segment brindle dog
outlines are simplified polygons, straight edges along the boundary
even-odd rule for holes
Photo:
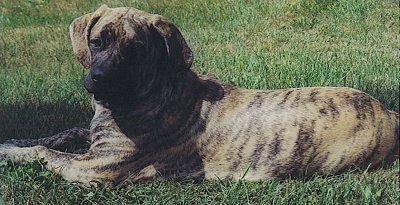
[[[192,52],[177,28],[165,18],[132,8],[110,8],[103,6],[96,11],[77,18],[70,27],[73,50],[82,65],[91,69],[85,81],[85,88],[93,94],[95,114],[89,130],[77,128],[63,132],[52,137],[35,140],[11,140],[0,147],[0,159],[7,159],[16,162],[27,162],[42,158],[47,168],[59,174],[67,180],[85,183],[96,181],[117,185],[127,180],[138,181],[158,178],[180,180],[228,179],[265,180],[307,176],[315,174],[336,174],[355,166],[361,168],[376,167],[399,158],[399,114],[385,109],[377,100],[365,93],[349,88],[299,88],[279,90],[253,90],[236,88],[195,74],[190,68],[193,60]],[[64,151],[71,145],[78,145],[78,150]]]

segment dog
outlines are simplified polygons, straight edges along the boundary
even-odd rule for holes
[[[138,182],[149,180],[190,180],[239,179],[255,181],[305,177],[317,174],[328,175],[338,174],[355,167],[365,170],[389,164],[399,158],[399,114],[384,108],[381,103],[366,93],[350,88],[325,87],[298,88],[275,90],[261,90],[237,88],[197,74],[191,70],[193,55],[181,33],[174,24],[162,16],[151,14],[132,8],[110,8],[104,5],[93,12],[75,19],[70,26],[70,34],[74,53],[82,65],[90,70],[84,81],[84,86],[93,97],[94,116],[89,129],[75,128],[50,137],[34,140],[10,140],[0,146],[0,159],[21,163],[42,159],[47,169],[59,174],[67,180],[89,184],[96,182],[117,186],[127,181]]]

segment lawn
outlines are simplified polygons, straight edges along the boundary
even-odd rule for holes
[[[93,0],[87,1],[71,0],[0,0],[0,142],[12,138],[36,138],[51,135],[72,127],[88,127],[93,112],[90,106],[90,96],[83,87],[83,79],[87,71],[83,69],[73,55],[67,28],[73,19],[94,10],[104,2],[110,6],[130,6],[168,17],[179,27],[195,54],[194,70],[199,73],[213,76],[223,81],[245,88],[272,89],[315,86],[344,86],[356,88],[366,92],[378,99],[389,109],[399,112],[400,46],[400,8],[397,0],[273,0],[267,1],[245,0],[103,0]],[[366,173],[356,170],[337,176],[322,177],[316,176],[308,179],[276,181],[253,183],[240,181],[186,182],[151,182],[140,184],[128,184],[118,189],[111,189],[100,184],[96,187],[84,187],[78,184],[70,183],[45,170],[39,161],[23,166],[0,163],[0,204],[205,204],[400,204],[399,172],[400,166],[399,162],[388,168]]]

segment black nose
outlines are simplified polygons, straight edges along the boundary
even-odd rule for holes
[[[102,82],[102,80],[99,80],[99,77],[93,77],[91,78],[93,82],[93,83],[98,84]]]
[[[94,82],[92,83],[99,84],[104,83],[106,81],[106,77],[105,73],[95,69],[96,70],[92,70],[92,72],[90,74],[91,80]]]

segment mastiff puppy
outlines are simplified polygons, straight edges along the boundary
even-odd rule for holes
[[[363,92],[348,88],[298,88],[279,90],[253,90],[237,88],[220,83],[212,79],[198,76],[190,69],[193,61],[193,55],[179,30],[164,17],[147,13],[133,8],[110,8],[102,5],[97,11],[80,17],[73,21],[70,28],[73,50],[81,64],[90,70],[84,83],[87,90],[95,96],[93,102],[95,113],[89,129],[74,128],[51,137],[34,140],[9,140],[0,147],[0,158],[20,163],[43,159],[47,168],[68,180],[86,183],[97,182],[118,185],[125,181],[140,181],[154,179],[186,180],[237,179],[241,178],[250,181],[281,179],[291,177],[304,177],[316,174],[330,175],[340,173],[351,168],[368,169],[392,162],[399,157],[399,115],[384,108],[380,102]]]

